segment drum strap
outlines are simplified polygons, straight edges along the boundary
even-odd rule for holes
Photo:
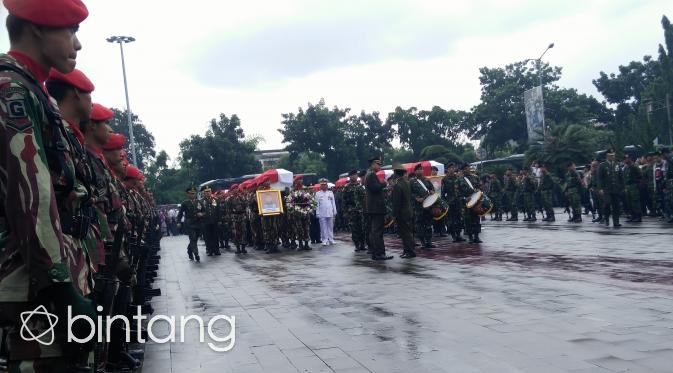
[[[421,179],[416,179],[416,180],[422,187],[425,191],[425,192],[429,194],[429,191],[422,181]]]

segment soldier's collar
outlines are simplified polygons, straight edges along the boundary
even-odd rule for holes
[[[49,71],[42,66],[30,57],[23,53],[13,50],[6,53],[12,57],[21,65],[41,84],[42,86],[47,79],[49,75]]]

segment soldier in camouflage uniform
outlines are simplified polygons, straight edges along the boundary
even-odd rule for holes
[[[316,205],[315,199],[311,192],[304,187],[301,177],[294,180],[294,185],[293,189],[286,197],[287,210],[286,214],[289,220],[294,240],[298,241],[298,250],[303,250],[307,251],[312,249],[309,245],[309,239],[310,219],[311,215],[315,213]]]
[[[365,191],[363,186],[358,181],[358,170],[354,170],[349,173],[349,180],[343,189],[343,202],[344,212],[347,217],[349,227],[351,231],[352,240],[355,246],[355,251],[366,251],[365,238],[365,225],[363,219],[364,216],[362,202],[365,197]]]
[[[277,216],[261,216],[261,224],[262,236],[266,251],[269,254],[281,252],[278,247],[279,232],[278,234],[280,216],[276,215]],[[267,179],[262,181],[257,191],[270,190],[270,181]]]
[[[582,184],[581,179],[576,170],[576,165],[571,162],[567,164],[567,172],[565,176],[565,181],[566,183],[564,192],[572,212],[572,217],[567,221],[575,223],[582,222],[581,211],[581,193]]]
[[[187,249],[188,256],[190,261],[195,260],[199,263],[200,259],[198,252],[198,241],[200,234],[200,216],[202,208],[201,202],[196,199],[196,188],[191,187],[186,190],[187,199],[181,203],[177,219],[178,223],[178,227],[182,227],[189,238],[189,243]],[[184,225],[182,222],[184,216]]]
[[[423,168],[421,164],[417,164],[414,170],[413,178],[412,176],[409,181],[414,210],[416,230],[416,235],[427,250],[436,246],[432,244],[432,229],[433,223],[432,216],[429,210],[423,207],[423,201],[430,195],[436,193],[433,185],[428,179],[423,176]]]
[[[528,169],[523,169],[522,188],[524,208],[524,212],[526,216],[522,221],[536,221],[535,200],[536,181],[534,177],[530,175]]]
[[[468,200],[474,192],[481,189],[480,179],[473,171],[470,164],[464,164],[462,168],[462,178],[460,179],[459,190],[459,195],[463,197],[463,201]],[[470,243],[481,243],[479,236],[481,232],[481,217],[472,209],[466,207],[464,201],[462,204],[464,217],[463,217],[465,232],[470,239]]]
[[[597,184],[599,196],[601,197],[602,215],[605,220],[605,224],[609,226],[610,222],[610,215],[612,215],[614,227],[620,227],[619,219],[620,215],[620,208],[621,192],[623,189],[621,185],[622,176],[618,165],[614,160],[615,154],[612,150],[608,150],[606,154],[606,161],[600,164],[597,174]]]
[[[86,224],[73,225],[71,201],[82,201],[88,194],[79,194],[73,140],[55,104],[44,93],[43,86],[49,66],[67,73],[74,69],[74,59],[68,59],[81,47],[75,35],[76,27],[88,14],[83,4],[75,0],[55,2],[54,7],[65,7],[64,12],[47,12],[42,1],[31,0],[15,1],[4,0],[9,13],[7,26],[12,52],[0,55],[0,146],[4,154],[0,159],[0,254],[0,324],[8,326],[5,343],[8,347],[10,372],[76,372],[87,367],[79,361],[87,357],[93,344],[74,345],[66,343],[64,331],[65,323],[57,323],[54,343],[47,346],[20,338],[20,312],[34,310],[37,305],[44,305],[49,312],[65,319],[67,307],[71,306],[72,314],[96,318],[91,302],[83,297],[91,292],[88,257],[74,241],[87,235],[77,227],[86,228]],[[45,331],[45,318],[33,316],[26,325],[36,336]],[[33,25],[43,33],[39,39],[31,30]]]
[[[625,153],[624,160],[625,166],[623,172],[623,177],[625,189],[626,205],[626,209],[629,215],[627,222],[642,222],[642,215],[640,193],[641,182],[643,183],[641,169],[633,162],[635,157],[627,153]]]
[[[245,236],[246,232],[246,211],[247,203],[244,195],[237,184],[235,184],[230,187],[229,195],[226,201],[227,209],[227,213],[230,217],[232,225],[233,240],[236,247],[236,254],[247,253]]]
[[[553,207],[553,196],[555,185],[554,181],[548,171],[546,165],[542,164],[540,166],[541,175],[539,187],[539,192],[541,199],[543,208],[546,216],[541,221],[555,222],[555,213]]]
[[[449,204],[449,210],[446,217],[448,229],[453,239],[453,243],[464,242],[465,240],[461,235],[463,227],[462,215],[463,203],[463,199],[459,192],[460,181],[456,171],[456,165],[453,163],[449,163],[446,167],[446,172],[445,176],[442,180],[442,198]]]
[[[506,196],[507,202],[507,210],[510,216],[505,221],[518,221],[518,208],[517,201],[518,187],[518,183],[516,177],[513,173],[512,169],[508,169],[504,176],[504,188]]]
[[[224,193],[220,193],[217,198],[218,208],[217,214],[218,218],[219,248],[224,249],[228,251],[230,248],[229,242],[231,238],[232,231],[231,227],[232,225],[231,216],[229,212],[229,195]]]
[[[504,198],[503,193],[503,188],[501,183],[496,174],[491,174],[490,177],[489,189],[487,194],[491,199],[494,205],[493,211],[495,216],[492,220],[497,221],[502,221],[503,203]]]

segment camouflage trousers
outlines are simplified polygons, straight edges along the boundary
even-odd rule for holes
[[[250,222],[250,230],[251,232],[253,245],[260,246],[264,244],[264,237],[262,229],[262,221],[260,216],[255,214],[251,217]]]
[[[232,215],[232,237],[235,245],[246,245],[246,221],[244,215],[240,214],[241,215]]]
[[[481,218],[474,210],[465,207],[463,210],[465,234],[471,235],[475,234],[479,234],[481,231]]]
[[[513,192],[508,192],[506,193],[507,205],[507,210],[510,214],[511,217],[517,217],[518,215],[517,197],[517,193]]]
[[[566,191],[566,195],[568,202],[568,204],[572,212],[573,217],[581,216],[581,197],[578,190],[575,188],[571,188]]]
[[[502,214],[504,210],[503,205],[503,195],[499,193],[493,193],[489,195],[488,196],[491,200],[493,204],[493,208],[491,212],[491,213],[496,215],[500,215]]]
[[[263,243],[267,245],[277,245],[279,236],[278,232],[280,216],[263,216],[261,219],[261,225],[262,231]]]
[[[349,228],[350,228],[352,240],[355,243],[362,243],[366,242],[365,227],[364,217],[363,212],[357,209],[353,208],[347,212]]]
[[[305,241],[309,241],[310,220],[310,216],[308,215],[296,212],[293,212],[290,216],[291,235],[294,240]]]
[[[554,215],[553,204],[553,191],[551,190],[541,190],[540,193],[543,208],[547,217],[553,217]]]
[[[460,200],[456,199],[457,200],[449,202],[449,210],[445,219],[448,227],[448,232],[453,235],[454,234],[459,234],[463,229],[462,211],[463,207]]]
[[[605,191],[601,198],[602,216],[605,219],[609,219],[610,215],[612,215],[614,223],[619,223],[620,209],[620,205],[621,197],[619,193],[612,193]]]
[[[523,209],[525,213],[533,215],[535,214],[535,194],[532,192],[524,192],[523,195],[523,205],[524,203]]]
[[[233,222],[228,219],[227,220],[220,222],[218,226],[219,230],[219,240],[222,241],[228,241],[231,239],[232,235],[232,230]]]
[[[433,222],[432,217],[429,212],[425,209],[421,208],[416,208],[414,213],[415,225],[415,237],[419,238],[421,242],[427,245],[431,244],[432,236],[432,232]]]
[[[632,215],[632,217],[640,217],[642,214],[640,191],[638,185],[627,185],[625,188],[625,197],[626,205],[625,207],[628,213]]]

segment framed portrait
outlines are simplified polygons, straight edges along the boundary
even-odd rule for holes
[[[442,181],[444,177],[444,176],[439,175],[437,176],[430,176],[426,178],[433,184],[433,185],[437,193],[441,193],[442,189]]]
[[[261,190],[256,192],[259,214],[263,216],[270,216],[279,215],[284,213],[281,192],[278,190]]]

